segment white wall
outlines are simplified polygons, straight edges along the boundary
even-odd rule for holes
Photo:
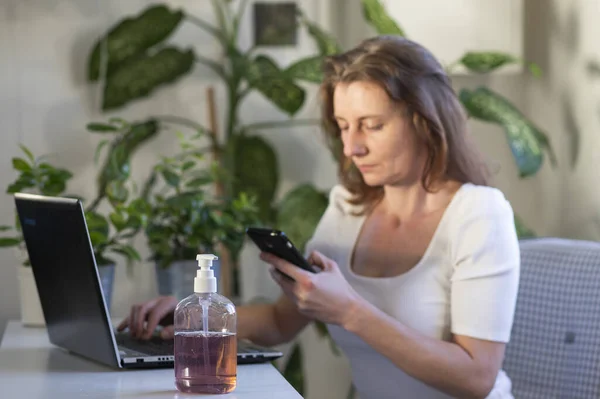
[[[208,85],[214,85],[217,95],[217,109],[220,116],[225,113],[224,93],[214,73],[201,65],[177,84],[156,91],[150,99],[139,101],[118,112],[103,115],[99,111],[99,89],[85,83],[85,64],[89,50],[98,36],[125,14],[136,14],[150,2],[144,0],[99,2],[94,0],[67,1],[57,0],[20,1],[10,0],[0,3],[0,118],[3,127],[1,154],[4,164],[0,173],[0,186],[5,187],[16,177],[9,160],[18,153],[18,143],[23,142],[36,154],[52,154],[51,162],[76,172],[67,190],[91,199],[95,193],[94,179],[98,169],[92,161],[96,143],[102,138],[85,131],[85,123],[122,115],[128,119],[142,119],[154,115],[179,115],[207,124],[207,104],[205,98]],[[288,162],[281,162],[282,175],[281,193],[299,182],[314,181],[322,188],[330,187],[335,174],[315,128],[269,130],[265,135],[274,145]],[[120,267],[112,312],[118,315],[126,311],[132,301],[139,301],[155,294],[152,270],[147,264],[135,268],[135,279],[129,281]],[[16,262],[12,250],[1,251],[0,285],[3,299],[0,303],[0,321],[18,317]],[[215,59],[219,56],[219,49],[209,35],[186,22],[170,40],[184,47],[191,44],[203,56]],[[133,174],[140,180],[160,155],[175,150],[176,142],[165,133],[137,154],[133,166]],[[246,97],[241,119],[248,122],[283,119],[283,115],[257,93]],[[301,35],[296,51],[288,49],[264,51],[284,65],[299,56],[311,54],[316,50],[306,35]],[[207,0],[188,1],[170,0],[165,2],[175,7],[184,7],[188,12],[213,22],[212,10]],[[14,219],[14,207],[10,196],[5,195],[0,207],[1,224],[10,224]],[[249,46],[251,37],[250,6],[242,27],[242,46]],[[312,18],[320,18],[319,3],[315,0],[303,0],[301,3]],[[309,117],[316,111],[313,90],[308,93],[310,99],[298,117]],[[292,162],[304,164],[303,168],[294,168]]]
[[[521,75],[505,75],[486,78],[458,77],[454,80],[457,87],[473,87],[479,84],[488,84],[512,100],[549,134],[559,158],[559,167],[553,170],[547,163],[538,175],[526,180],[519,180],[502,129],[474,122],[471,126],[478,143],[499,169],[495,182],[505,193],[518,213],[541,234],[597,239],[600,235],[598,175],[597,162],[600,80],[591,78],[585,67],[589,59],[600,56],[597,45],[599,8],[597,0],[560,1],[526,0],[525,5],[525,55],[546,70],[544,78],[537,80]],[[122,15],[138,12],[148,1],[42,0],[5,0],[0,3],[0,122],[2,129],[0,152],[0,187],[4,187],[15,178],[9,159],[17,153],[17,144],[22,141],[37,154],[52,153],[54,162],[77,172],[68,190],[92,198],[94,193],[93,179],[97,170],[91,161],[98,138],[83,130],[86,122],[103,118],[98,112],[98,95],[84,81],[86,55],[95,38]],[[299,182],[312,181],[322,188],[329,188],[335,181],[335,169],[328,152],[324,149],[317,129],[297,128],[264,132],[279,152],[283,177],[280,194]],[[202,122],[206,121],[205,88],[217,79],[210,71],[198,65],[193,74],[176,85],[160,90],[149,100],[140,101],[117,114],[131,119],[159,113],[186,116]],[[319,340],[312,330],[306,330],[301,339],[312,343],[308,347],[309,399],[344,397],[349,378],[344,358],[332,358],[325,342]],[[156,295],[152,265],[139,265],[134,269],[134,279],[128,279],[123,267],[119,267],[112,311],[116,316],[124,314],[131,303]],[[0,332],[5,321],[19,317],[15,256],[12,251],[0,251]],[[347,11],[359,7],[358,0],[300,0],[313,17],[327,23],[330,17],[341,26],[361,25],[360,13]],[[267,279],[266,270],[256,263],[253,249],[245,250],[243,269],[247,298],[259,292],[274,297],[277,292]],[[144,149],[134,161],[134,175],[141,176],[158,155],[175,149],[173,140],[164,134]],[[218,56],[218,50],[204,33],[187,24],[173,38],[179,44],[192,44],[205,56]],[[246,121],[280,119],[284,117],[259,95],[251,95],[241,115]],[[579,131],[579,161],[573,169],[569,167],[570,137],[563,105],[563,96],[570,102]],[[298,50],[272,50],[268,52],[283,65],[301,55],[310,55],[315,49],[303,35]],[[184,6],[191,13],[212,20],[208,0],[168,0],[169,5]],[[15,208],[6,194],[0,205],[0,225],[12,222]],[[314,115],[316,111],[315,90],[310,90],[311,100],[299,117]],[[242,38],[247,46],[250,36],[250,23],[245,21]],[[217,85],[219,112],[224,113],[222,89]],[[344,44],[351,45],[349,37],[342,37]]]

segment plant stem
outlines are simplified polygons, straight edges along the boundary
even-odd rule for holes
[[[221,34],[217,28],[213,26],[209,23],[196,16],[186,13],[185,15],[188,20],[195,25],[203,29],[209,33],[213,35],[219,39],[222,40],[223,38]]]
[[[227,117],[226,136],[227,143],[233,136],[237,120],[237,110],[239,103],[240,98],[238,92],[237,86],[239,85],[235,81],[229,88],[228,92],[229,100],[229,105]]]
[[[317,125],[321,122],[317,119],[293,119],[286,121],[273,121],[259,122],[246,125],[242,128],[245,130],[257,130],[274,128],[290,126],[300,126]]]
[[[233,27],[233,34],[237,41],[237,39],[239,31],[239,26],[247,5],[247,0],[241,0],[241,2],[237,12],[234,18]]]
[[[202,125],[190,119],[183,117],[171,115],[161,115],[155,117],[156,120],[165,122],[167,123],[171,123],[183,125],[208,134],[209,133],[209,129]]]
[[[90,206],[87,207],[86,212],[91,212],[95,210],[99,204],[102,199],[104,198],[104,194],[100,193],[99,193]]]
[[[197,54],[195,54],[195,61],[210,68],[222,78],[222,79],[227,80],[227,76],[226,73],[222,67],[222,66],[217,63],[216,62],[204,57]]]
[[[224,10],[222,6],[221,0],[212,0],[211,2],[219,24],[223,37],[225,43],[229,43],[230,40],[227,23],[225,16]]]

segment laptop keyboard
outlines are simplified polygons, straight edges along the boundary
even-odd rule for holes
[[[119,349],[125,351],[122,355],[137,356],[143,355],[154,356],[162,356],[169,355],[173,356],[174,352],[174,340],[164,340],[157,336],[153,337],[148,340],[140,340],[133,338],[128,333],[117,333],[116,339]],[[263,348],[245,340],[239,340],[237,344],[238,348],[238,362],[252,362],[263,357],[267,353],[272,353],[273,351]]]
[[[174,355],[174,345],[173,340],[164,340],[159,337],[153,337],[148,340],[139,340],[132,337],[128,334],[118,334],[116,337],[116,341],[119,347],[127,349],[144,354],[156,356],[165,355]]]

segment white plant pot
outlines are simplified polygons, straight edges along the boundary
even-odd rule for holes
[[[38,293],[37,288],[31,267],[19,266],[18,271],[20,298],[21,321],[24,326],[33,327],[41,327],[45,326],[45,320],[41,306]]]

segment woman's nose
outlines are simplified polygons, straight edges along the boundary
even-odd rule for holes
[[[346,157],[350,157],[359,155],[363,155],[365,151],[365,147],[363,143],[359,133],[350,129],[349,131],[342,135],[344,154]]]

